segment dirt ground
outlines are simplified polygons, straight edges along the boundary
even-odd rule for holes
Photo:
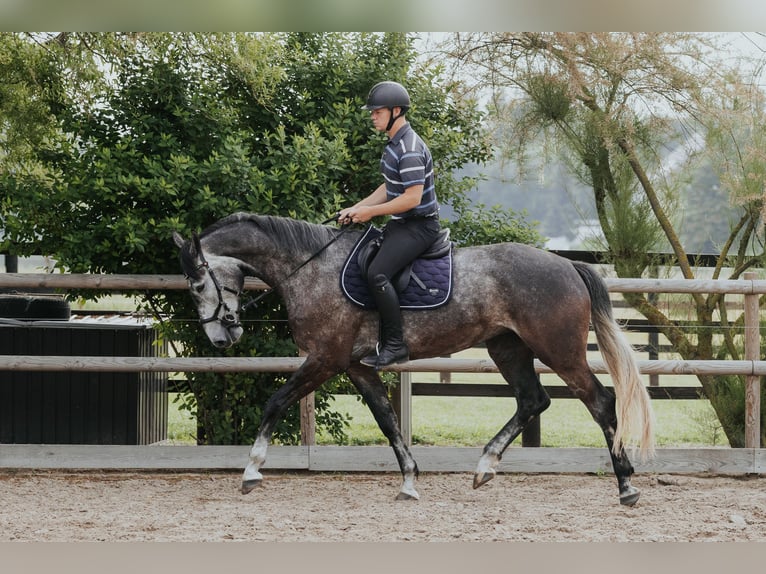
[[[471,474],[422,473],[418,483],[420,501],[394,501],[401,482],[398,473],[264,473],[264,486],[245,496],[239,495],[240,472],[190,473],[22,471],[0,471],[0,541],[279,541],[284,542],[521,541],[633,541],[766,541],[766,477],[663,475],[636,475],[632,483],[643,491],[636,507],[620,507],[613,476],[547,474],[501,474],[480,489],[473,491]]]

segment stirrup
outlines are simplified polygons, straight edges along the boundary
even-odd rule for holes
[[[375,368],[377,368],[377,364],[378,354],[370,354],[361,359],[359,362],[363,365]]]
[[[390,348],[384,347],[378,355],[377,359],[376,370],[393,364],[403,363],[409,360],[409,351],[407,345],[403,344],[397,349],[391,350]]]
[[[372,353],[364,357],[360,361],[360,363],[366,366],[373,367],[377,367],[377,361],[380,349],[380,341],[376,345],[374,353]]]

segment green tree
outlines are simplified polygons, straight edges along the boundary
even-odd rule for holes
[[[545,139],[548,149],[560,153],[568,162],[571,172],[591,188],[608,255],[619,277],[642,277],[656,267],[651,252],[670,250],[683,277],[694,278],[698,270],[690,263],[679,229],[684,225],[679,208],[679,191],[685,187],[688,172],[666,164],[663,149],[678,149],[690,160],[709,160],[703,153],[715,147],[719,152],[716,166],[727,165],[729,177],[720,179],[736,202],[738,217],[721,249],[712,277],[738,279],[745,271],[762,266],[764,253],[762,217],[764,177],[762,93],[750,89],[737,65],[726,60],[727,51],[718,38],[703,34],[673,33],[479,33],[453,36],[447,48],[462,77],[476,78],[476,87],[490,89],[492,112],[501,134],[500,144],[508,156],[524,164],[530,144]],[[730,319],[724,294],[693,294],[688,297],[695,317],[695,329],[684,329],[678,316],[641,293],[628,293],[623,297],[666,336],[683,359],[737,359],[741,356],[743,316]],[[744,446],[744,377],[704,376],[698,377],[732,446]],[[710,143],[709,147],[691,146],[698,136]],[[766,411],[761,421],[761,444],[766,436]],[[724,329],[715,329],[716,315],[720,316]],[[741,123],[749,113],[750,121]]]
[[[78,272],[133,273],[178,273],[178,262],[171,231],[189,234],[232,212],[246,210],[318,221],[371,192],[378,184],[378,159],[383,143],[361,108],[369,88],[380,79],[400,80],[410,88],[414,103],[409,120],[429,141],[439,165],[439,196],[446,203],[460,198],[474,183],[452,177],[452,170],[469,161],[481,161],[489,155],[476,105],[450,96],[454,86],[443,79],[440,68],[416,66],[411,37],[400,34],[119,34],[3,35],[0,40],[20,54],[9,66],[17,72],[16,101],[28,96],[41,107],[34,117],[44,136],[13,157],[5,155],[0,180],[5,238],[0,251],[13,247],[18,254],[51,254],[62,270]],[[244,443],[253,441],[264,402],[283,381],[283,376],[189,373],[193,399],[185,405],[197,415],[199,441],[209,443]],[[281,302],[270,298],[247,317],[245,339],[232,350],[220,351],[210,345],[198,325],[187,293],[139,294],[147,306],[168,319],[161,325],[167,339],[178,343],[178,354],[193,356],[241,354],[273,356],[296,355]],[[317,394],[317,421],[342,441],[344,421],[330,409],[330,386]],[[275,439],[290,444],[298,440],[298,414],[295,408],[277,428]],[[3,122],[4,129],[24,134],[24,127]],[[44,82],[28,69],[46,71]],[[7,119],[8,108],[1,107],[0,116]]]

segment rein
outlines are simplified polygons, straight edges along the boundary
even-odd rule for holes
[[[290,272],[281,282],[287,281],[300,270],[317,257],[326,249],[346,233],[350,229],[351,225],[345,225],[335,237]],[[255,306],[264,298],[273,292],[277,286],[276,285],[269,288],[257,296],[248,300],[241,308],[242,313],[250,308]],[[331,222],[338,220],[340,214],[339,212],[322,222],[321,225],[325,225]]]

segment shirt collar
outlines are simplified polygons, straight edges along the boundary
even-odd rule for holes
[[[412,129],[409,123],[407,121],[396,133],[388,142],[395,145],[399,143],[406,133],[410,132]]]

